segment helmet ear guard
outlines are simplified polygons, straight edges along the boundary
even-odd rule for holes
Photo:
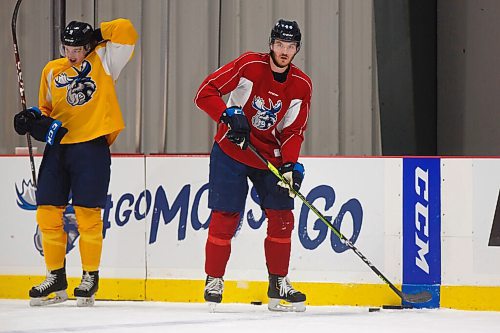
[[[297,53],[300,49],[301,43],[301,34],[300,29],[296,21],[288,21],[283,19],[279,19],[272,29],[269,40],[269,45],[273,44],[276,39],[282,40],[288,42],[296,42],[297,48]]]

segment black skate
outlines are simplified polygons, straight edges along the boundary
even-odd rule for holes
[[[269,277],[269,283],[268,294],[269,300],[268,307],[269,311],[302,312],[306,310],[304,303],[306,299],[306,295],[296,290],[292,287],[288,278],[270,274]]]
[[[67,284],[65,269],[64,267],[57,270],[52,271],[48,271],[45,279],[42,283],[38,285],[33,287],[29,292],[30,300],[30,306],[43,306],[47,305],[60,303],[66,301],[68,297],[66,290],[68,285]],[[49,297],[52,293],[56,295],[52,297]]]
[[[95,294],[98,290],[99,275],[98,271],[90,272],[84,271],[82,277],[80,285],[74,289],[74,295],[77,299],[77,306],[82,307],[93,306],[95,301]]]
[[[207,275],[204,292],[204,299],[208,304],[212,313],[215,309],[216,304],[221,303],[222,299],[222,295],[224,287],[224,282],[223,278],[215,278]]]

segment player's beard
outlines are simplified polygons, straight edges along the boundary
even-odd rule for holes
[[[295,56],[295,53],[293,56],[289,57],[289,61],[284,65],[280,64],[277,59],[276,57],[277,57],[276,53],[272,50],[270,50],[270,55],[273,62],[275,66],[276,66],[279,68],[284,68],[288,67],[293,60]]]

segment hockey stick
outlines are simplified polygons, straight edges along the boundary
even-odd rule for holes
[[[432,295],[428,291],[424,291],[414,294],[410,294],[404,293],[400,290],[383,275],[382,272],[375,267],[354,245],[311,204],[307,200],[300,192],[295,190],[290,184],[286,178],[284,178],[277,168],[268,161],[260,154],[252,144],[249,144],[248,147],[268,168],[275,176],[288,185],[295,195],[312,211],[318,216],[320,220],[328,226],[342,242],[355,252],[362,261],[370,267],[373,272],[384,282],[404,301],[410,303],[424,303],[429,301],[432,299]]]
[[[17,2],[13,13],[11,26],[12,28],[12,34],[14,47],[14,51],[16,63],[16,67],[18,80],[19,90],[20,97],[23,110],[26,110],[26,100],[25,93],[24,84],[22,76],[21,65],[18,45],[16,33],[16,25],[19,8],[21,4],[22,0],[17,0]],[[33,184],[36,190],[37,186],[36,172],[31,139],[30,133],[26,133],[26,136],[28,147]]]

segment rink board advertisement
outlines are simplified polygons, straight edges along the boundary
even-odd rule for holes
[[[403,158],[403,291],[407,293],[415,293],[425,290],[431,293],[433,297],[428,303],[416,305],[418,307],[439,307],[439,303],[441,276],[441,246],[440,242],[441,222],[441,195],[440,158]]]
[[[204,157],[194,157],[187,159],[182,157],[158,158],[152,157],[147,159],[146,182],[151,195],[154,208],[148,216],[148,232],[147,265],[149,278],[199,279],[204,277],[204,249],[209,221],[208,198],[208,159]],[[392,198],[384,198],[384,167],[391,160],[329,159],[305,159],[301,159],[306,167],[306,175],[301,192],[338,228],[358,246],[369,253],[374,261],[384,266],[384,200],[399,200],[396,196]],[[295,281],[379,283],[378,279],[366,269],[365,265],[348,250],[318,217],[297,199],[295,203],[295,226],[292,238],[292,256],[290,266],[290,277]],[[256,280],[265,281],[267,277],[263,247],[267,227],[264,215],[258,204],[258,196],[250,183],[250,189],[241,223],[232,242],[232,251],[225,278],[229,280]],[[387,272],[393,277],[398,278],[397,272]],[[349,177],[348,172],[355,172],[355,176]],[[172,174],[164,170],[176,170]]]
[[[191,281],[202,282],[204,278],[204,250],[210,213],[207,207],[209,156],[150,157],[138,156],[134,157],[112,157],[112,176],[106,207],[103,211],[104,233],[103,257],[100,272],[102,279],[123,279],[137,282],[139,289],[145,286],[147,295],[148,280],[153,286],[168,280],[174,280],[183,285]],[[400,256],[391,254],[391,260],[387,260],[385,248],[386,207],[399,206],[399,177],[386,177],[387,170],[397,170],[398,159],[353,159],[305,158],[306,175],[301,192],[330,221],[396,283],[401,282],[398,267]],[[346,247],[308,207],[295,200],[295,226],[292,238],[292,252],[289,277],[298,283],[346,284],[373,285],[382,290],[382,294],[391,294],[379,286],[381,282],[356,255]],[[44,272],[43,255],[37,230],[33,188],[30,183],[28,158],[18,157],[0,158],[4,170],[12,170],[2,174],[3,190],[0,197],[6,207],[0,242],[1,253],[16,253],[15,256],[3,256],[0,260],[0,274],[10,276],[41,276]],[[266,220],[259,206],[255,191],[251,185],[241,224],[233,240],[232,253],[225,277],[227,281],[238,281],[238,287],[256,282],[265,284],[267,280],[263,243],[266,235]],[[64,217],[68,234],[67,273],[76,279],[81,274],[78,247],[78,233],[70,204]]]
[[[332,223],[395,285],[400,286],[403,281],[418,285],[441,284],[441,306],[467,308],[454,297],[458,288],[461,296],[470,289],[476,293],[484,289],[484,295],[497,295],[500,284],[498,268],[494,263],[500,261],[500,247],[489,244],[494,228],[494,220],[500,188],[499,159],[440,159],[440,176],[429,177],[429,184],[441,187],[439,192],[428,192],[433,199],[440,193],[441,212],[437,216],[429,204],[429,239],[425,238],[425,224],[414,208],[423,189],[421,179],[415,176],[416,164],[410,179],[403,171],[404,158],[314,158],[301,158],[307,173],[300,192]],[[112,175],[106,207],[103,211],[104,237],[103,253],[100,272],[102,280],[98,296],[109,299],[138,299],[203,302],[204,264],[204,250],[210,213],[207,207],[209,156],[138,156],[114,156],[112,160]],[[350,250],[297,198],[294,213],[295,219],[289,275],[294,285],[307,293],[309,304],[363,304],[367,305],[398,304],[399,298]],[[0,235],[0,279],[3,286],[0,297],[26,298],[29,287],[41,281],[44,270],[43,252],[37,227],[33,187],[30,183],[30,170],[28,157],[0,157],[2,185],[0,192],[3,216]],[[266,230],[266,220],[258,204],[258,197],[251,185],[240,227],[232,241],[232,253],[227,268],[224,301],[243,302],[254,300],[266,301],[267,276],[263,246]],[[68,234],[67,265],[70,287],[78,283],[81,272],[76,223],[70,204],[64,214],[65,228]],[[429,264],[429,276],[422,276],[417,273],[419,259]],[[403,203],[404,190],[413,189],[413,207]],[[403,227],[409,217],[411,228],[407,237]],[[435,239],[440,239],[441,259],[436,251]],[[407,249],[412,249],[422,256],[406,256]],[[428,241],[429,250],[414,247]],[[494,301],[486,302],[489,308],[500,308]],[[37,167],[41,161],[38,156],[35,160]],[[414,235],[421,235],[419,244]],[[405,270],[410,262],[414,268]]]
[[[145,260],[144,256],[145,248],[144,236],[146,223],[144,214],[143,201],[141,195],[144,191],[145,186],[144,177],[144,157],[116,157],[112,158],[110,187],[108,193],[106,207],[103,211],[103,232],[104,238],[101,271],[103,275],[114,277],[131,278],[142,278],[145,273]],[[37,227],[36,220],[35,190],[30,177],[29,164],[26,157],[0,158],[3,173],[2,178],[3,189],[0,193],[3,210],[3,219],[0,246],[0,250],[3,254],[0,260],[1,274],[13,275],[17,274],[40,275],[43,271],[43,250],[41,246],[41,235]],[[68,234],[67,251],[67,275],[79,276],[81,272],[80,258],[78,251],[78,243],[79,235],[73,208],[70,200],[63,216],[65,230]],[[38,167],[41,159],[35,158],[35,162]]]

